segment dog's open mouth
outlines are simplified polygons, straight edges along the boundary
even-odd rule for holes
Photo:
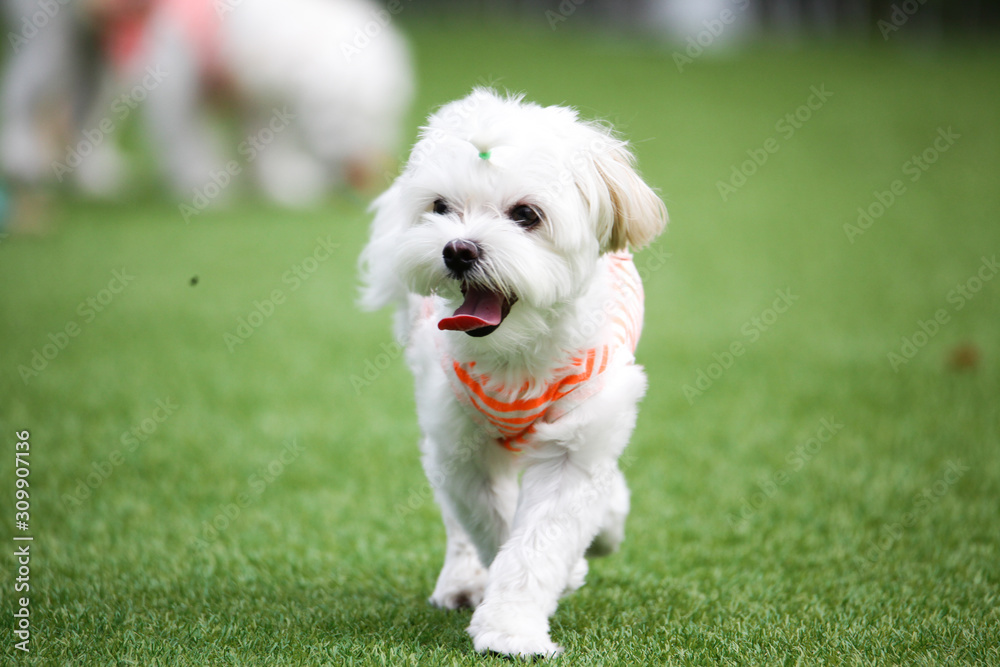
[[[440,330],[462,331],[471,336],[478,337],[486,336],[495,331],[507,315],[516,299],[478,286],[463,284],[462,291],[465,298],[461,306],[454,312],[453,316],[444,318],[437,324]]]

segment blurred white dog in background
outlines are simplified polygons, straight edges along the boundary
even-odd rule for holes
[[[40,3],[29,0],[7,0],[5,6],[14,53],[7,64],[0,101],[0,169],[12,184],[35,187],[49,182],[71,180],[86,193],[112,196],[120,190],[127,169],[112,137],[132,112],[140,108],[147,132],[169,187],[181,201],[191,201],[214,182],[216,189],[244,170],[251,171],[262,194],[279,203],[296,207],[313,203],[329,189],[345,184],[370,190],[392,163],[415,86],[408,48],[389,11],[365,0],[83,0]],[[234,111],[241,129],[226,134],[208,111],[221,109]]]
[[[208,182],[221,163],[198,113],[209,90],[231,91],[246,125],[238,151],[250,163],[266,196],[290,206],[313,202],[331,184],[347,183],[361,189],[369,189],[384,172],[394,157],[413,90],[413,75],[406,46],[386,10],[360,0],[159,0],[149,21],[149,50],[132,68],[135,77],[153,66],[167,73],[151,92],[147,103],[152,132],[173,187],[184,194]]]

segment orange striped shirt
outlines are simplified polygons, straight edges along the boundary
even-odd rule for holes
[[[594,317],[592,327],[601,333],[602,344],[575,354],[569,363],[556,371],[552,380],[540,388],[532,389],[527,382],[519,388],[508,388],[490,381],[490,376],[476,372],[475,361],[461,363],[445,355],[443,362],[445,371],[460,402],[469,409],[470,415],[493,435],[500,445],[514,452],[522,451],[519,445],[526,445],[537,421],[553,421],[564,415],[600,390],[603,385],[602,375],[612,362],[631,364],[641,331],[643,318],[643,293],[641,280],[629,253],[610,254],[605,265],[610,274],[613,296]]]

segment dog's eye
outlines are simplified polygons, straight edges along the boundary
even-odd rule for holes
[[[509,213],[510,218],[523,228],[530,229],[538,225],[541,221],[541,217],[539,211],[532,206],[521,204],[512,208]]]
[[[447,202],[442,198],[437,198],[433,203],[433,213],[440,215],[446,214],[450,212],[450,208]]]

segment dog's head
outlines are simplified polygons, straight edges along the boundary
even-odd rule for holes
[[[479,88],[467,97],[445,106],[430,118],[411,154],[405,170],[376,202],[371,240],[361,256],[365,282],[362,303],[372,309],[405,298],[407,293],[443,296],[454,309],[454,315],[440,320],[439,327],[478,336],[490,335],[505,323],[548,312],[578,296],[588,283],[601,253],[643,247],[662,231],[668,217],[663,203],[635,171],[633,158],[626,145],[605,126],[579,120],[574,110],[562,107],[542,107]]]

